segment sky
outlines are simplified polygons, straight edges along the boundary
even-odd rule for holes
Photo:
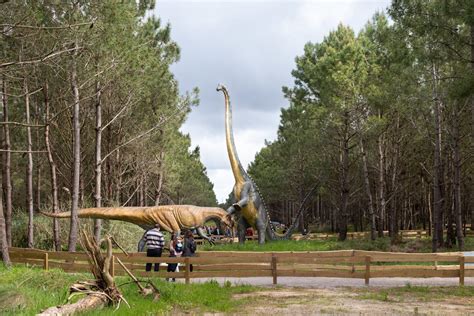
[[[276,140],[281,108],[287,108],[290,103],[283,97],[282,86],[293,86],[291,72],[295,67],[295,57],[302,55],[304,46],[308,42],[320,42],[341,23],[352,27],[358,33],[377,11],[382,11],[389,6],[390,0],[315,0],[311,1],[295,0],[157,0],[154,14],[161,18],[162,22],[171,24],[171,37],[181,47],[181,58],[171,69],[177,79],[182,94],[198,86],[200,103],[198,107],[194,107],[181,131],[190,135],[193,147],[200,146],[201,159],[212,182],[219,203],[224,202],[233,188],[234,181],[226,150],[224,124],[224,99],[222,93],[215,90],[219,82],[228,88],[233,108],[233,125],[236,148],[242,165],[246,168],[266,142]]]

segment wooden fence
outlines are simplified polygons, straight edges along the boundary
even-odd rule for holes
[[[125,275],[125,271],[117,261],[120,261],[137,276],[154,276],[168,278],[184,278],[187,284],[193,278],[238,277],[269,277],[273,278],[273,284],[277,284],[278,277],[323,277],[356,278],[364,279],[367,286],[370,278],[387,277],[411,277],[416,278],[439,277],[459,278],[459,284],[463,286],[465,277],[474,277],[474,266],[468,263],[474,263],[474,257],[466,257],[461,253],[444,253],[428,254],[395,253],[349,250],[340,251],[312,252],[199,252],[196,257],[180,258],[171,258],[167,257],[153,258],[146,257],[145,253],[133,253],[128,256],[118,253],[114,255],[114,263],[111,267],[111,275]],[[89,272],[89,264],[85,253],[52,252],[32,249],[10,248],[11,259],[15,263],[41,267],[46,270],[53,268],[60,268],[67,272]],[[145,272],[144,267],[146,262],[161,263],[159,272]],[[180,272],[166,272],[166,263],[180,263]]]

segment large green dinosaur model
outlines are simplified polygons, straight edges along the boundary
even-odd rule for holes
[[[263,200],[257,186],[242,166],[238,157],[234,142],[232,126],[232,110],[228,90],[222,85],[218,85],[217,90],[223,92],[225,100],[225,121],[226,143],[228,155],[235,180],[235,184],[233,190],[233,194],[236,201],[228,210],[229,214],[237,214],[239,218],[237,227],[239,242],[244,244],[245,240],[245,230],[250,226],[256,229],[258,233],[258,240],[259,244],[265,243],[265,238],[272,240],[285,239],[289,239],[295,228],[303,212],[305,203],[309,197],[316,190],[317,186],[313,187],[303,200],[299,210],[295,219],[287,231],[284,235],[278,235],[275,231]]]
[[[212,243],[212,239],[206,235],[203,229],[204,224],[210,220],[217,220],[231,228],[233,227],[233,222],[231,216],[224,209],[216,207],[202,207],[191,205],[161,205],[163,206],[141,207],[109,207],[80,209],[78,212],[78,218],[95,218],[117,220],[125,221],[136,224],[145,229],[152,228],[155,224],[159,224],[162,229],[171,233],[179,233],[185,229],[196,229],[198,235]],[[70,218],[72,213],[68,212],[52,213],[40,212],[48,217],[65,218]]]

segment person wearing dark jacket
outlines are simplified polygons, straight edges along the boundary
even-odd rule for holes
[[[184,248],[182,256],[185,257],[193,257],[195,256],[196,248],[196,243],[193,236],[192,231],[190,231],[190,230],[186,232],[184,242]],[[192,273],[193,269],[192,263],[190,266],[190,273],[191,271]]]

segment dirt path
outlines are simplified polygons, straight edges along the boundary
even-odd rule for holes
[[[235,295],[235,299],[249,299],[249,304],[238,314],[257,315],[332,315],[470,315],[474,314],[474,299],[454,297],[446,298],[435,298],[419,297],[410,292],[403,295],[389,294],[380,296],[375,288],[368,293],[364,291],[356,291],[350,288],[317,289],[299,288],[276,288],[276,289],[248,294]]]
[[[280,277],[278,280],[278,285],[286,287],[319,288],[353,287],[365,287],[364,279],[334,278],[326,278],[310,277],[306,278],[302,277]],[[404,286],[408,284],[415,286],[456,286],[460,283],[458,278],[370,278],[370,287],[397,287]],[[247,284],[259,286],[272,286],[272,278],[266,277],[255,277],[253,278],[213,278],[222,284],[226,281],[229,281],[235,284]],[[465,286],[474,286],[474,277],[465,278]],[[192,279],[192,282],[204,282],[209,279]]]
[[[363,279],[324,278],[306,278],[282,277],[278,279],[278,286],[273,286],[271,278],[216,278],[218,282],[222,284],[227,281],[237,284],[248,284],[260,286],[268,289],[253,293],[235,295],[233,299],[244,299],[249,300],[237,314],[246,315],[348,315],[474,315],[474,296],[451,293],[458,289],[463,290],[458,286],[459,278],[378,278],[370,279],[370,287],[365,286]],[[474,287],[474,278],[465,278],[465,285]],[[195,279],[191,282],[202,282],[208,279]],[[465,291],[474,291],[471,287],[465,287]],[[426,286],[434,288],[426,290]]]

